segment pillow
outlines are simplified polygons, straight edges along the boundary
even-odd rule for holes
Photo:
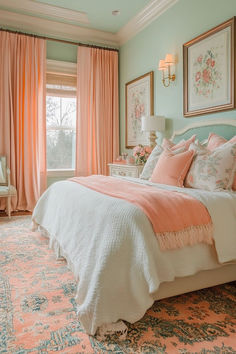
[[[141,179],[145,179],[148,180],[151,176],[153,171],[160,156],[163,151],[163,149],[160,145],[156,145],[154,149],[152,151],[145,164],[142,172],[140,176]]]
[[[186,151],[187,150],[188,150],[190,145],[195,141],[196,135],[193,135],[192,137],[187,140],[181,140],[179,143],[175,144],[171,141],[168,139],[164,138],[163,140],[162,147],[166,149],[167,148],[172,149],[170,150],[175,150],[184,147]]]
[[[149,157],[146,163],[140,176],[141,179],[145,179],[148,180],[150,179],[157,162],[160,156],[164,149],[159,145],[156,145]],[[184,147],[182,147],[173,151],[174,154],[177,154],[184,151],[185,150]]]
[[[227,141],[226,139],[216,134],[212,133],[210,133],[208,139],[208,141],[207,148],[212,151],[213,150],[218,147],[226,143]],[[234,179],[232,187],[233,190],[236,191],[236,173],[234,176]],[[236,143],[236,136],[235,136],[228,141],[231,143]]]
[[[214,133],[210,133],[208,138],[208,142],[207,147],[210,151],[216,150],[214,149],[228,142],[226,139]],[[231,143],[236,143],[236,136],[233,137],[233,138],[228,141]]]
[[[190,168],[185,181],[185,186],[188,187],[202,189],[212,191],[219,191],[223,189],[230,189],[232,186],[234,174],[236,166],[235,153],[236,155],[236,144],[232,144],[229,142],[217,148],[212,152],[202,146],[200,148],[196,143],[191,144],[190,149],[197,153]]]
[[[3,172],[2,163],[0,159],[0,183],[5,183],[5,180]]]
[[[194,155],[194,151],[186,151],[178,154],[174,154],[173,152],[168,150],[164,150],[160,157],[158,161],[151,177],[151,182],[164,184],[177,186],[179,187],[183,187],[183,182],[190,166]]]

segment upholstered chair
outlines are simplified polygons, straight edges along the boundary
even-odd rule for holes
[[[10,219],[11,215],[11,198],[15,196],[16,196],[16,188],[10,184],[10,170],[7,166],[7,161],[6,156],[0,156],[0,198],[6,198],[7,200],[7,208],[6,206],[8,216]]]

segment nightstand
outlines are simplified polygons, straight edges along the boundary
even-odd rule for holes
[[[109,169],[109,175],[112,176],[125,176],[130,177],[139,178],[144,166],[142,165],[134,165],[114,163],[110,163],[109,165],[108,163]]]

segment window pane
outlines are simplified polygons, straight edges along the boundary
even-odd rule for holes
[[[46,103],[47,128],[48,127],[75,127],[76,123],[76,98],[62,97],[51,96],[47,96]]]
[[[47,169],[75,169],[75,137],[76,135],[75,130],[47,130]]]
[[[47,134],[47,169],[75,169],[75,143],[76,135],[75,131],[76,123],[76,98],[61,97],[53,96],[47,96],[46,103]]]

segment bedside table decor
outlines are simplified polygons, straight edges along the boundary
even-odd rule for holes
[[[136,165],[143,164],[145,164],[152,150],[149,146],[144,146],[140,144],[136,146],[135,146],[133,150],[133,157],[134,155]]]
[[[156,132],[157,132],[161,133],[165,131],[165,117],[161,116],[143,116],[141,122],[141,130],[145,132],[150,132],[150,145],[152,148],[156,146],[156,141],[157,137]]]

